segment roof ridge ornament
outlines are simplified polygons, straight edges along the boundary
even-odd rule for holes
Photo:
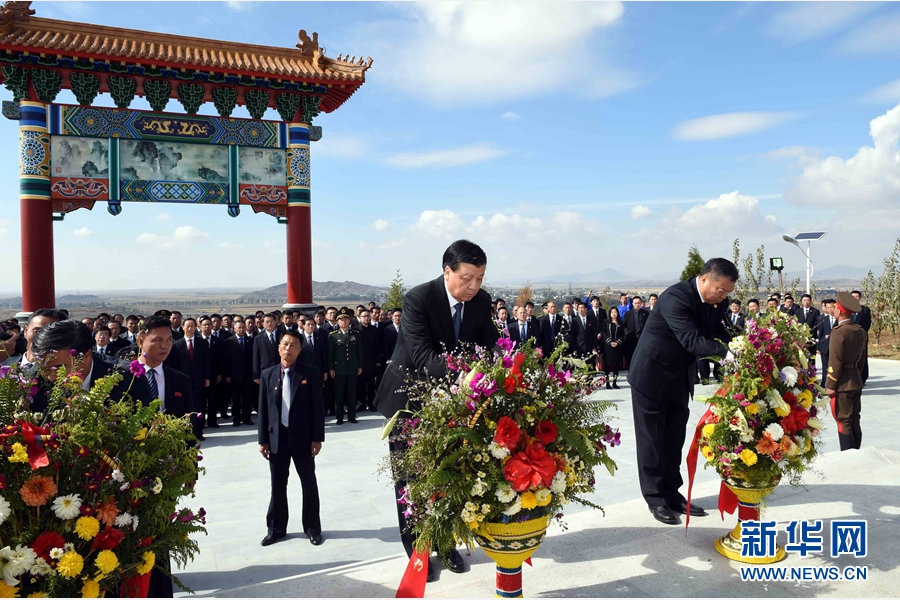
[[[14,22],[27,22],[30,16],[35,14],[35,10],[30,8],[32,3],[31,1],[6,1],[0,8],[0,33],[4,34],[9,32]]]
[[[295,45],[300,51],[301,56],[313,57],[319,49],[318,38],[318,33],[313,31],[312,38],[309,37],[306,31],[301,29],[298,33],[299,42]],[[324,48],[322,48],[320,54],[324,54]]]

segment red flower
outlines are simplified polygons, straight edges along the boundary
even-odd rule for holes
[[[511,484],[514,490],[521,492],[533,487],[549,487],[556,472],[556,462],[540,442],[534,442],[528,446],[525,452],[519,452],[508,461],[504,468],[504,476]]]
[[[91,551],[98,550],[113,550],[119,545],[126,535],[118,529],[107,527],[95,536],[92,544]]]
[[[497,429],[494,438],[494,442],[511,450],[515,449],[520,438],[521,432],[518,426],[512,418],[505,416],[499,419],[497,423]]]
[[[50,551],[55,548],[63,548],[66,542],[62,535],[52,531],[48,531],[40,534],[31,545],[32,550],[40,557],[50,563]]]
[[[542,421],[538,423],[535,432],[535,437],[541,442],[546,445],[554,442],[557,437],[557,427],[552,421]]]
[[[786,403],[793,407],[797,405],[797,397],[791,392],[789,391],[784,393],[782,397]]]
[[[794,405],[791,411],[786,417],[782,418],[780,423],[786,434],[793,434],[806,428],[811,415],[806,409]]]
[[[140,539],[140,547],[146,547],[150,546],[153,542],[153,538],[151,537],[145,537]]]

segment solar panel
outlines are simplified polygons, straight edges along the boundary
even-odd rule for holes
[[[805,232],[796,234],[793,238],[798,241],[803,241],[808,240],[813,241],[818,240],[825,236],[827,232]]]

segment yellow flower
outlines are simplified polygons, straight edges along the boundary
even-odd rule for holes
[[[90,579],[86,579],[84,583],[81,592],[83,598],[98,598],[100,594],[100,587],[98,583]]]
[[[759,410],[759,409],[758,405],[754,402],[751,403],[745,407],[745,410],[748,414],[753,415],[758,414]]]
[[[740,454],[740,459],[748,466],[752,466],[757,463],[758,459],[757,454],[753,450],[749,449],[744,449]]]
[[[151,551],[145,551],[142,556],[143,563],[137,567],[137,574],[143,575],[149,573],[153,568],[155,564],[155,554]]]
[[[81,555],[74,551],[68,551],[60,559],[57,565],[57,572],[64,577],[69,579],[73,579],[79,575],[82,571],[84,566],[84,561]]]
[[[705,425],[702,429],[702,436],[708,439],[714,432],[715,428],[715,424],[710,423]]]
[[[81,517],[76,521],[75,532],[81,539],[88,541],[94,538],[99,533],[100,527],[100,523],[95,517],[85,516],[86,517]]]
[[[534,508],[538,505],[536,496],[532,491],[527,491],[521,494],[521,504],[523,509],[529,510]]]
[[[474,531],[476,530],[480,527],[480,523],[477,519],[468,523],[469,528]]]
[[[18,587],[15,587],[6,585],[4,581],[0,578],[0,598],[18,598]]]
[[[552,495],[549,489],[545,488],[542,488],[535,493],[535,496],[538,506],[547,506],[552,500]]]
[[[703,446],[701,449],[701,454],[706,458],[708,462],[713,462],[715,457],[712,449],[708,446]]]
[[[780,406],[775,406],[774,410],[777,416],[782,417],[786,417],[790,412],[790,406],[786,409],[785,409]]]
[[[104,575],[111,573],[119,564],[119,560],[112,550],[103,550],[96,555],[95,564],[101,573]]]
[[[809,389],[804,389],[798,396],[798,400],[803,407],[808,409],[812,404],[814,398],[812,393]]]
[[[33,592],[26,597],[29,598],[42,598],[44,597],[43,593],[39,592]]]
[[[12,454],[8,459],[10,463],[24,463],[28,462],[28,456],[27,449],[21,443],[17,442],[11,446]]]
[[[148,430],[147,428],[141,428],[134,437],[133,439],[137,441],[141,441],[144,440],[147,434]]]

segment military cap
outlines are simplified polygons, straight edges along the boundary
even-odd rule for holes
[[[837,306],[844,312],[857,313],[861,311],[861,305],[859,301],[848,292],[839,292],[837,295],[836,302]]]
[[[168,310],[164,309],[162,309],[157,311],[152,315],[155,316],[169,318],[172,316],[172,312]]]
[[[354,316],[352,311],[348,307],[344,307],[340,309],[337,315],[337,320],[344,318],[350,319]]]

